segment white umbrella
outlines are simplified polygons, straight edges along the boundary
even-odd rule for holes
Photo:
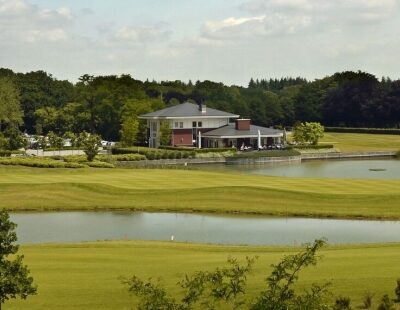
[[[262,148],[261,143],[261,134],[259,129],[258,132],[258,149],[260,150]]]
[[[198,148],[201,149],[201,131],[199,131],[198,134]]]

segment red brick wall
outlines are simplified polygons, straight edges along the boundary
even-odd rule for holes
[[[239,130],[250,130],[250,120],[248,119],[237,119],[236,122],[236,129]]]
[[[174,129],[173,132],[173,138],[172,140],[174,145],[192,145],[192,129]]]

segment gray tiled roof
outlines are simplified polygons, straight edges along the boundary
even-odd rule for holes
[[[258,136],[258,130],[260,130],[261,136],[282,136],[284,131],[254,125],[250,125],[250,130],[238,130],[235,128],[235,124],[231,124],[206,132],[201,136],[205,137],[213,138],[224,137],[254,137]]]
[[[181,104],[173,106],[149,113],[145,114],[139,116],[139,118],[162,118],[185,117],[219,117],[217,116],[226,117],[237,118],[240,116],[222,111],[207,107],[206,108],[206,113],[202,113],[198,105],[188,102],[186,102]]]

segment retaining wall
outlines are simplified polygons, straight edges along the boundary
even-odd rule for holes
[[[340,152],[330,153],[320,153],[306,154],[302,154],[301,157],[302,160],[333,159],[340,159],[349,158],[347,159],[356,158],[362,158],[383,157],[394,157],[397,153],[393,151],[377,151],[375,152],[352,152],[344,153]]]

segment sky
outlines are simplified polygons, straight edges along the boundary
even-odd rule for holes
[[[386,76],[396,79],[400,77],[400,0],[69,0],[0,0],[0,67],[9,68],[17,72],[44,70],[59,79],[67,79],[74,82],[83,74],[101,75],[128,74],[137,79],[174,80],[210,80],[229,84],[246,85],[251,78],[270,78],[290,76],[300,76],[311,80],[346,70],[358,70],[367,71],[379,77]]]

